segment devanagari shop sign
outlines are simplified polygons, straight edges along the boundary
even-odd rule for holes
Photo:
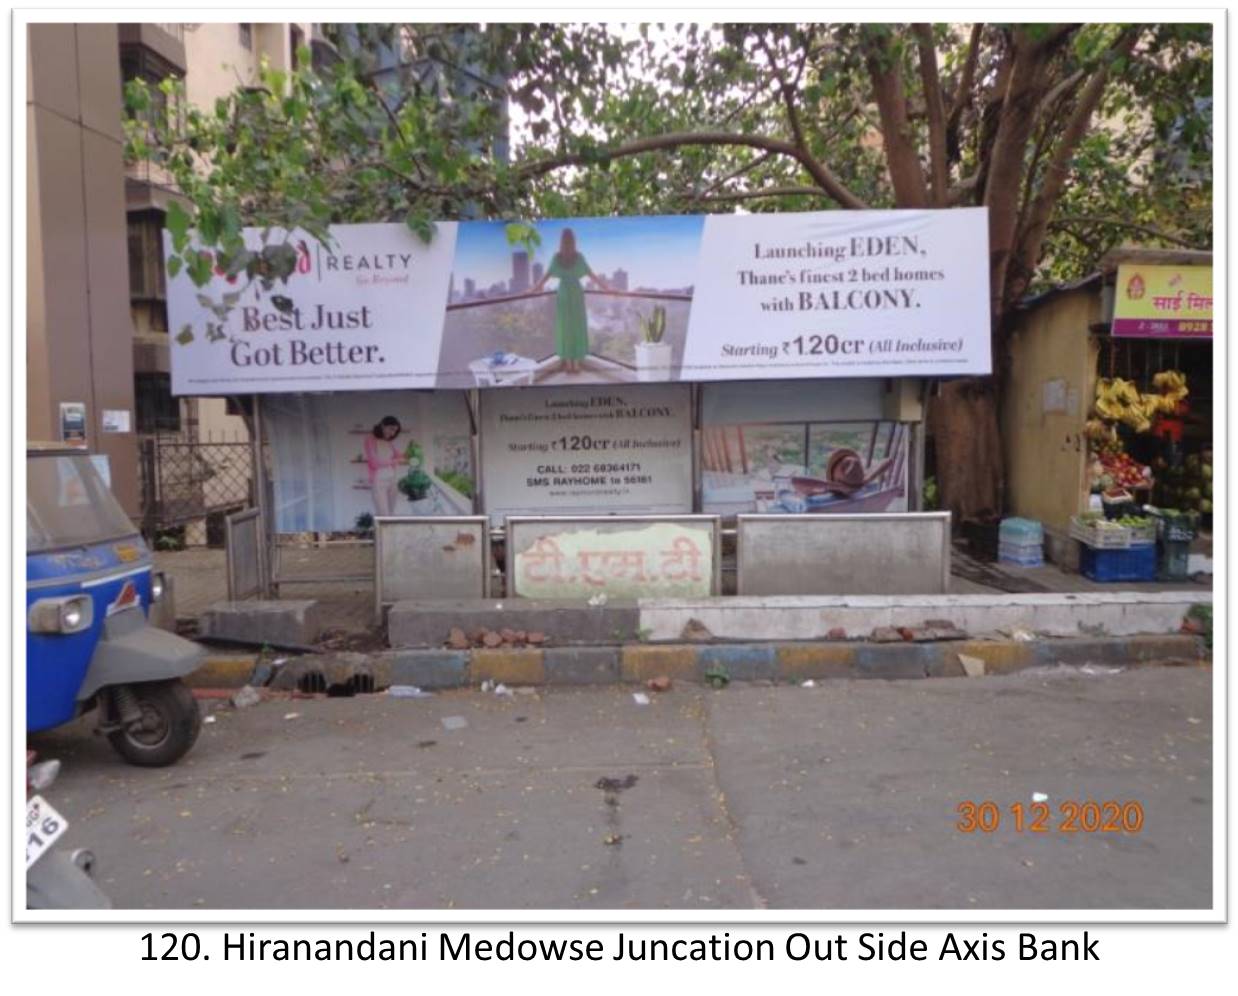
[[[1116,337],[1145,338],[1211,338],[1213,325],[1212,266],[1185,265],[1181,266],[1121,264],[1117,273],[1111,334]]]
[[[428,245],[400,224],[333,225],[328,247],[299,232],[267,234],[266,242],[288,243],[298,256],[292,277],[269,290],[221,272],[199,289],[184,269],[168,279],[173,394],[188,395],[518,386],[557,384],[970,375],[990,373],[987,212],[982,207],[944,210],[846,211],[776,214],[553,219],[533,222],[537,244],[512,244],[501,222],[440,223]],[[262,230],[246,229],[245,239],[253,252],[265,244]]]
[[[511,591],[517,597],[553,599],[578,599],[604,593],[608,598],[671,597],[702,597],[714,594],[715,571],[712,523],[663,522],[621,527],[577,527],[569,524],[552,531],[531,531],[525,543],[516,542]]]

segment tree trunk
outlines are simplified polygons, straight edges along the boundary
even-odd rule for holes
[[[953,512],[955,528],[964,520],[1001,515],[1003,510],[1004,458],[1000,431],[996,377],[953,380],[941,383],[939,395],[930,399],[927,424],[934,440],[936,476],[942,507]]]

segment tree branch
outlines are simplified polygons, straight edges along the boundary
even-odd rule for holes
[[[879,113],[887,163],[898,206],[916,208],[927,207],[928,197],[917,151],[911,137],[907,117],[907,104],[901,73],[884,28],[877,30],[866,28],[864,32],[866,63]]]
[[[802,186],[782,186],[770,187],[759,190],[696,196],[688,198],[694,202],[705,204],[719,202],[730,202],[750,200],[769,197],[800,196],[829,196],[818,187],[804,185]]]
[[[590,154],[572,153],[523,164],[513,171],[517,180],[533,179],[566,167],[590,165],[655,151],[684,147],[731,146],[757,148],[794,159],[802,165],[824,192],[843,207],[862,210],[868,205],[838,180],[829,169],[809,155],[805,155],[793,144],[782,139],[726,132],[675,132],[628,141],[609,148],[600,149]]]
[[[947,115],[947,133],[956,133],[962,113],[971,100],[971,89],[973,85],[978,61],[981,37],[985,24],[976,22],[972,27],[965,59],[962,71],[952,104]]]
[[[773,154],[772,152],[765,152],[752,161],[737,168],[709,184],[705,189],[694,196],[698,198],[711,194],[727,183],[767,162]]]
[[[1197,250],[1203,248],[1196,242],[1151,226],[1133,223],[1116,218],[1097,216],[1074,216],[1066,218],[1052,220],[1048,225],[1048,229],[1058,229],[1066,231],[1081,241],[1086,241],[1073,231],[1074,226],[1087,225],[1108,226],[1137,232],[1184,248]]]
[[[832,194],[840,203],[844,203],[834,192],[835,190],[850,194],[824,165],[815,158],[809,149],[791,87],[786,81],[775,62],[773,53],[762,36],[759,41],[766,55],[780,88],[797,152],[796,158],[822,189]]]
[[[919,65],[929,129],[932,200],[934,207],[946,207],[949,182],[949,167],[947,156],[944,103],[941,90],[932,28],[929,24],[919,23],[911,25],[916,36],[919,50]]]
[[[1036,119],[1039,78],[1051,54],[1043,44],[1031,43],[1023,33],[1015,31],[1013,57],[1006,91],[1002,99],[1000,117],[989,158],[983,202],[989,209],[991,307],[994,318],[1002,313],[1009,262],[1015,251],[1021,182],[1027,145]]]
[[[1026,227],[1019,241],[1017,255],[1019,270],[1012,281],[1006,300],[1016,300],[1031,280],[1050,219],[1063,190],[1075,152],[1088,130],[1092,116],[1102,99],[1113,61],[1130,53],[1138,38],[1138,28],[1127,28],[1115,41],[1110,50],[1109,57],[1096,71],[1081,91],[1075,107],[1047,164],[1043,182],[1030,208]]]

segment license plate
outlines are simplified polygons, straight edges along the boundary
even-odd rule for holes
[[[68,826],[67,820],[40,796],[36,795],[28,800],[26,818],[26,850],[27,868],[34,864],[63,834]]]

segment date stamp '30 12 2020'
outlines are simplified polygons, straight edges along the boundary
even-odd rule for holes
[[[1144,823],[1144,809],[1138,801],[1093,800],[1079,801],[1067,800],[1058,804],[1056,816],[1047,801],[1015,802],[1007,807],[1016,833],[1118,833],[1133,834],[1141,831]],[[1002,809],[990,799],[979,803],[965,799],[955,808],[959,816],[954,828],[961,833],[992,833],[998,831],[1003,822]]]

